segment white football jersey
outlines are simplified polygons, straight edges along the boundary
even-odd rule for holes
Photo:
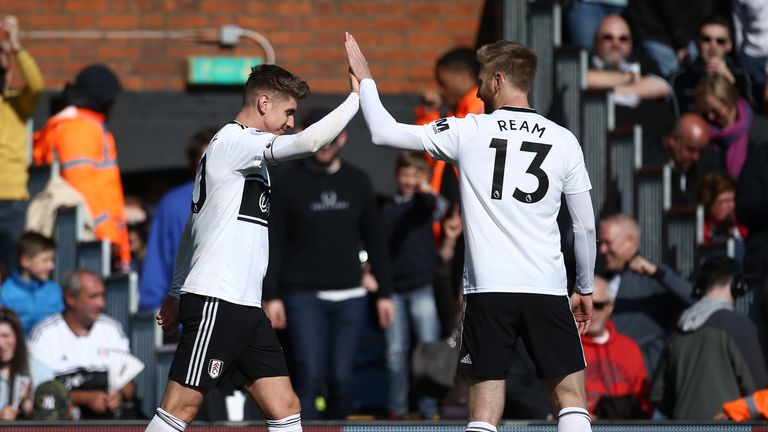
[[[468,115],[464,118],[444,118],[425,125],[426,138],[422,138],[425,150],[434,158],[453,163],[458,167],[465,243],[464,293],[499,292],[563,295],[567,293],[566,274],[556,219],[561,205],[561,195],[589,191],[591,187],[579,143],[571,132],[530,109],[503,107],[490,114]]]
[[[172,285],[184,292],[214,297],[233,303],[248,306],[261,306],[262,282],[268,263],[268,223],[270,211],[270,178],[266,165],[265,152],[277,136],[233,122],[226,125],[215,135],[200,162],[195,179],[192,201],[192,211],[180,245],[179,257]]]

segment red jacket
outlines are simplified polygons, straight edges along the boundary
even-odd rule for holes
[[[585,370],[587,399],[589,410],[592,414],[600,398],[604,396],[616,396],[633,395],[637,396],[646,412],[651,412],[648,404],[649,384],[646,368],[642,354],[637,344],[630,337],[617,332],[612,322],[608,320],[605,325],[609,333],[609,339],[603,343],[598,343],[592,338],[588,336],[582,336],[582,342],[587,365]]]

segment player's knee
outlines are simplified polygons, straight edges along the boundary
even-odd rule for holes
[[[271,403],[269,407],[263,407],[267,412],[264,413],[270,418],[275,419],[280,419],[301,412],[301,405],[298,396],[292,391],[277,399],[273,399],[273,403]]]

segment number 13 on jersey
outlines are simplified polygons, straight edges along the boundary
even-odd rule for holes
[[[540,168],[552,146],[548,144],[523,141],[519,151],[531,152],[535,153],[533,160],[527,169],[526,173],[533,175],[537,178],[538,184],[537,188],[532,192],[525,192],[518,188],[513,191],[513,197],[522,203],[531,204],[538,202],[545,196],[549,187],[549,180],[546,173]],[[497,200],[501,200],[503,196],[503,187],[508,140],[499,138],[493,138],[490,144],[490,148],[494,148],[496,152],[494,164],[491,194],[491,199]]]

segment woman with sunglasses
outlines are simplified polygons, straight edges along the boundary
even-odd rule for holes
[[[32,388],[32,380],[30,375],[29,358],[24,337],[24,333],[17,314],[9,309],[0,309],[0,420],[14,420],[22,416],[29,416],[32,412],[33,406],[31,398]]]
[[[710,126],[710,149],[717,153],[721,167],[725,169],[733,178],[738,179],[741,170],[750,153],[755,152],[757,148],[768,146],[768,119],[754,112],[747,100],[739,96],[735,87],[723,75],[709,74],[698,84],[695,90],[695,100],[697,112],[703,116]]]
[[[720,15],[712,15],[699,25],[696,41],[698,55],[694,58],[688,58],[680,72],[672,80],[678,107],[678,115],[696,110],[695,103],[694,89],[698,82],[708,74],[714,74],[721,75],[736,87],[741,97],[746,98],[752,105],[751,82],[748,73],[742,68],[733,55],[734,44],[732,39],[733,29],[730,20]]]

